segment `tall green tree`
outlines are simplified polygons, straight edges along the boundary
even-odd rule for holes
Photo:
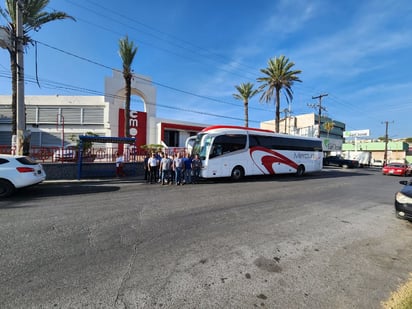
[[[45,10],[51,0],[20,0],[21,5],[23,24],[23,37],[21,41],[24,47],[26,47],[33,42],[33,41],[29,34],[34,31],[37,32],[42,28],[42,26],[52,21],[58,20],[69,19],[75,20],[73,17],[63,12],[57,11],[47,12]],[[16,62],[17,48],[16,17],[17,16],[16,3],[19,0],[5,0],[5,9],[0,8],[0,14],[6,19],[6,25],[1,26],[7,33],[12,43],[6,47],[10,55],[10,60],[12,80],[12,135],[16,134],[17,123],[16,120],[17,94],[17,60]]]
[[[248,107],[249,101],[252,97],[258,93],[258,89],[253,89],[254,86],[253,83],[241,83],[240,85],[236,85],[235,88],[237,89],[238,93],[233,94],[234,99],[242,100],[244,104],[244,111],[245,127],[248,127],[249,118],[248,115]]]
[[[257,81],[262,83],[258,90],[263,91],[260,101],[270,102],[275,94],[275,132],[279,133],[280,113],[280,92],[283,90],[288,103],[292,101],[293,95],[292,87],[295,82],[301,82],[297,75],[301,73],[301,70],[292,70],[295,64],[283,55],[282,55],[277,58],[271,58],[268,62],[268,67],[260,70],[264,75],[264,77],[257,78]]]
[[[119,54],[123,62],[123,75],[125,82],[125,118],[124,116],[125,122],[125,130],[124,137],[130,137],[130,125],[129,121],[130,117],[130,112],[131,90],[131,83],[133,75],[131,67],[133,61],[139,47],[135,46],[133,41],[129,41],[128,36],[119,40]]]

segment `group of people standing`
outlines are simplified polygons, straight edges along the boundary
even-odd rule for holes
[[[195,183],[199,180],[201,165],[201,160],[197,154],[193,157],[189,154],[176,153],[169,156],[169,154],[161,152],[157,152],[147,156],[144,161],[145,175],[145,180],[149,183],[161,183],[162,185],[169,184],[181,185]]]

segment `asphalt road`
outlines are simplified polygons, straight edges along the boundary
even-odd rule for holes
[[[329,169],[300,178],[291,175],[268,178],[251,178],[236,184],[223,180],[183,186],[152,185],[133,180],[90,182],[51,182],[23,190],[11,198],[0,201],[0,308],[282,308],[376,308],[401,284],[407,280],[412,269],[410,261],[412,254],[412,223],[394,218],[393,193],[402,186],[397,183],[403,178],[383,175],[372,169]]]

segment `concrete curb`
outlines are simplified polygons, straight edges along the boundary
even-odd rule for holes
[[[141,177],[122,177],[120,178],[114,177],[112,178],[93,178],[79,179],[81,180],[75,179],[70,179],[46,180],[41,183],[44,184],[73,184],[92,183],[102,183],[100,184],[107,183],[145,183],[146,181]]]

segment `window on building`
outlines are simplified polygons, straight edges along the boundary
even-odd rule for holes
[[[165,130],[164,135],[164,142],[167,146],[172,147],[179,147],[179,131],[167,130]]]

